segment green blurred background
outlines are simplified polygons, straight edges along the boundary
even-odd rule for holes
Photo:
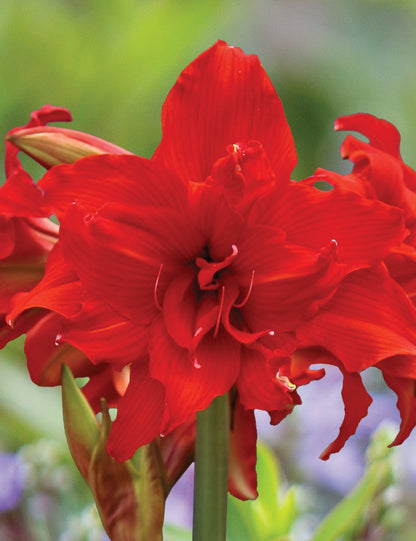
[[[402,135],[402,155],[412,167],[416,162],[416,0],[230,0],[202,2],[187,0],[2,0],[0,13],[0,128],[2,133],[27,122],[32,111],[47,103],[70,108],[74,119],[71,127],[103,138],[149,158],[160,140],[160,110],[165,97],[182,69],[200,53],[219,39],[258,55],[282,100],[300,158],[292,178],[300,179],[310,175],[318,166],[342,172],[350,171],[350,166],[341,160],[338,149],[345,135],[333,132],[333,123],[337,116],[364,111],[388,119],[398,127]],[[41,435],[63,441],[59,389],[37,389],[26,374],[21,342],[0,353],[0,449],[13,451]],[[42,171],[25,161],[34,176]],[[3,164],[5,154],[2,147],[0,158]]]

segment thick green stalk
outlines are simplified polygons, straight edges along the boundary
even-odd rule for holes
[[[226,535],[229,446],[229,403],[228,394],[215,398],[207,409],[197,414],[197,427],[195,469],[194,502],[193,531],[193,541],[225,541]]]

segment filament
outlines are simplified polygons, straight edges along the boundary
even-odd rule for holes
[[[232,305],[236,308],[242,308],[247,302],[251,294],[253,286],[254,280],[255,270],[253,269],[252,271],[251,278],[248,291],[246,295],[242,301],[240,303]]]
[[[162,307],[159,302],[158,299],[157,294],[157,290],[159,283],[161,274],[163,267],[163,263],[161,263],[156,279],[154,287],[154,301],[157,308],[161,311],[162,311]]]

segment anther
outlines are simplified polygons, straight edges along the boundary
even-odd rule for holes
[[[289,391],[291,392],[295,390],[296,389],[296,385],[290,381],[290,379],[286,376],[280,375],[280,371],[278,370],[276,374],[276,378],[279,383]]]
[[[245,297],[240,303],[232,305],[236,308],[242,308],[247,302],[251,294],[253,286],[254,280],[255,270],[253,269],[252,271],[251,278],[248,291]]]
[[[163,262],[160,266],[156,279],[154,287],[154,301],[157,308],[161,311],[162,311],[162,307],[159,302],[157,296],[157,290],[161,274],[163,267]]]

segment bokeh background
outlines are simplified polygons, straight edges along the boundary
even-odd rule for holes
[[[259,56],[283,102],[300,159],[292,177],[298,179],[311,175],[318,166],[344,173],[351,169],[338,155],[344,135],[332,131],[337,116],[364,111],[388,119],[398,127],[402,135],[402,156],[413,167],[416,163],[416,2],[412,0],[214,0],[197,2],[186,0],[2,0],[0,14],[0,132],[25,124],[31,112],[46,103],[68,107],[73,115],[72,127],[98,136],[150,158],[161,136],[160,111],[164,99],[182,69],[219,38]],[[0,353],[0,512],[0,540],[9,541],[27,540],[100,541],[104,537],[89,503],[89,496],[68,457],[63,434],[59,389],[39,389],[29,381],[20,341]],[[367,437],[383,419],[399,422],[394,409],[395,400],[371,372],[367,382],[376,394],[376,402],[358,434],[339,455],[322,464],[317,456],[335,436],[343,413],[338,375],[330,370],[324,391],[321,384],[303,390],[304,405],[278,428],[269,429],[265,417],[259,416],[260,436],[276,450],[287,484],[299,484],[301,516],[294,540],[306,539],[316,523],[362,478]],[[416,472],[416,438],[413,434],[395,456],[395,480],[387,497],[391,499],[391,507],[399,508],[395,538],[386,529],[372,534],[371,539],[413,539],[416,525],[412,525]],[[185,524],[189,517],[189,484],[184,483],[170,499],[167,519]],[[34,176],[42,174],[41,168],[24,161]],[[23,514],[31,532],[20,520],[20,530],[15,526]]]

